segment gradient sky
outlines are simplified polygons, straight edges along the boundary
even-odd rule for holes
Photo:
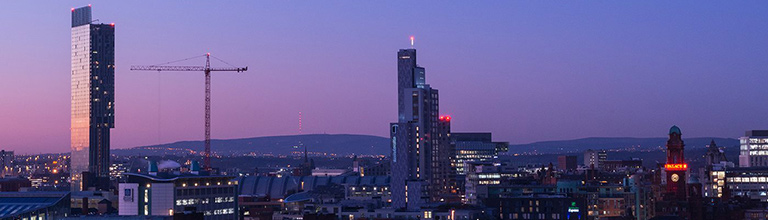
[[[303,112],[303,133],[348,133],[387,136],[387,124],[396,120],[396,51],[409,46],[408,36],[415,35],[419,64],[427,69],[427,82],[441,91],[441,113],[453,116],[453,131],[492,131],[495,139],[516,143],[588,137],[662,137],[673,123],[681,127],[685,137],[739,137],[747,130],[768,128],[768,1],[601,1],[597,2],[505,1],[480,2],[394,1],[121,1],[4,1],[0,7],[0,148],[20,153],[69,152],[70,46],[70,8],[93,4],[93,18],[105,23],[116,23],[116,125],[112,137],[113,149],[203,138],[203,73],[189,72],[130,72],[130,65],[155,64],[210,53],[233,64],[250,66],[247,73],[214,73],[212,89],[212,137],[225,138],[297,134],[298,111]],[[181,64],[200,65],[202,60]]]

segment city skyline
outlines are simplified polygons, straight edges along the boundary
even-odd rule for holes
[[[452,131],[493,131],[498,139],[518,143],[599,136],[663,137],[659,131],[676,124],[687,129],[685,137],[713,136],[739,138],[745,130],[765,126],[760,118],[768,108],[759,102],[768,96],[758,87],[768,82],[762,75],[768,67],[768,46],[766,26],[765,4],[720,7],[670,2],[670,9],[654,12],[644,4],[614,4],[568,12],[554,4],[537,3],[539,15],[516,10],[516,4],[467,8],[448,6],[437,9],[415,3],[411,9],[373,3],[335,5],[317,10],[311,3],[294,8],[290,6],[239,2],[221,5],[212,16],[192,16],[199,13],[172,11],[171,3],[112,3],[92,1],[97,10],[92,18],[115,22],[119,28],[116,34],[116,124],[121,125],[113,129],[113,149],[202,138],[202,79],[175,73],[151,74],[129,72],[130,65],[169,61],[210,52],[236,65],[248,65],[254,70],[248,74],[218,77],[213,86],[213,110],[213,139],[297,134],[297,112],[303,112],[303,133],[354,133],[387,137],[387,123],[396,120],[394,86],[397,79],[392,52],[411,46],[407,36],[415,36],[415,46],[420,52],[420,65],[430,66],[429,83],[441,89],[444,114],[453,116]],[[24,153],[68,152],[69,69],[66,24],[70,8],[84,6],[91,2],[58,2],[41,6],[13,5],[0,9],[0,20],[10,20],[8,16],[18,16],[13,24],[2,22],[0,28],[30,35],[12,35],[0,45],[5,52],[0,57],[8,63],[7,79],[0,83],[0,97],[5,115],[0,116],[0,147]],[[637,14],[652,13],[644,21],[621,17],[616,21],[588,22],[568,21],[568,16],[585,16],[586,20],[611,17],[620,11]],[[381,12],[338,14],[333,12],[360,7],[383,7]],[[389,13],[397,10],[429,12],[411,20]],[[282,12],[299,13],[306,9],[313,21],[278,15]],[[185,7],[198,12],[216,3],[197,2]],[[504,13],[485,14],[483,10],[518,12],[507,18]],[[696,16],[677,15],[675,10],[687,9]],[[717,14],[741,13],[718,21]],[[137,18],[130,12],[141,9],[143,18]],[[41,23],[34,29],[24,29],[31,23]],[[285,25],[304,28],[281,29]],[[500,19],[502,24],[487,24]],[[262,13],[247,14],[250,9]]]

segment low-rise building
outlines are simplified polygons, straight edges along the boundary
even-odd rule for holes
[[[170,216],[192,208],[198,212],[203,213],[206,219],[234,219],[238,217],[237,192],[237,181],[230,176],[204,175],[199,175],[191,173],[157,173],[151,174],[125,173],[124,182],[119,183],[119,215]]]
[[[499,167],[489,162],[465,162],[466,177],[465,180],[465,199],[467,204],[479,204],[480,202],[478,199],[478,188],[481,186],[493,185],[497,185],[501,183],[501,175]],[[479,198],[483,198],[482,194]]]
[[[558,170],[563,171],[575,171],[578,167],[577,160],[577,156],[573,155],[560,155],[562,156],[558,156],[558,162],[557,166]]]
[[[601,170],[612,172],[626,171],[630,171],[633,172],[638,170],[642,168],[643,166],[643,161],[639,159],[630,159],[628,160],[606,160],[601,162]]]
[[[727,187],[731,197],[737,196],[746,197],[764,202],[768,202],[768,167],[741,167],[737,168],[725,169],[725,187]]]
[[[533,194],[529,195],[509,196],[504,196],[498,199],[499,214],[498,219],[537,219],[541,220],[556,219],[571,219],[578,220],[587,219],[586,204],[583,199],[568,197],[562,194]]]
[[[27,219],[59,219],[67,216],[70,212],[70,192],[2,192],[0,195],[0,219],[4,220]]]

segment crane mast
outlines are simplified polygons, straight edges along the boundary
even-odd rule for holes
[[[248,67],[215,68],[210,68],[210,53],[205,54],[206,60],[205,66],[167,66],[161,65],[139,66],[132,66],[130,70],[147,71],[203,71],[205,76],[205,133],[204,148],[205,146],[204,155],[204,170],[209,171],[211,170],[211,164],[210,160],[211,152],[210,146],[211,142],[210,137],[210,117],[211,107],[210,109],[211,101],[211,71],[227,71],[242,72],[247,71]]]

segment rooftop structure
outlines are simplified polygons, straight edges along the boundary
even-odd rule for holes
[[[0,195],[0,219],[33,219],[37,218],[44,219],[57,219],[63,217],[70,212],[70,196],[69,192],[2,192]]]
[[[376,188],[388,192],[391,178],[388,176],[358,176],[335,176],[331,177],[319,176],[305,176],[301,177],[293,176],[276,177],[272,176],[251,176],[238,178],[239,183],[239,192],[240,196],[255,196],[268,197],[274,199],[284,199],[289,192],[295,192],[310,191],[319,186],[324,186],[334,184],[345,185],[349,187],[357,187],[361,189],[364,187]]]
[[[160,172],[155,174],[125,173],[125,182],[119,183],[119,215],[170,216],[191,208],[204,215],[206,219],[235,219],[238,215],[236,197],[237,199],[237,182],[232,176],[212,175],[198,175],[191,173],[168,173]]]

